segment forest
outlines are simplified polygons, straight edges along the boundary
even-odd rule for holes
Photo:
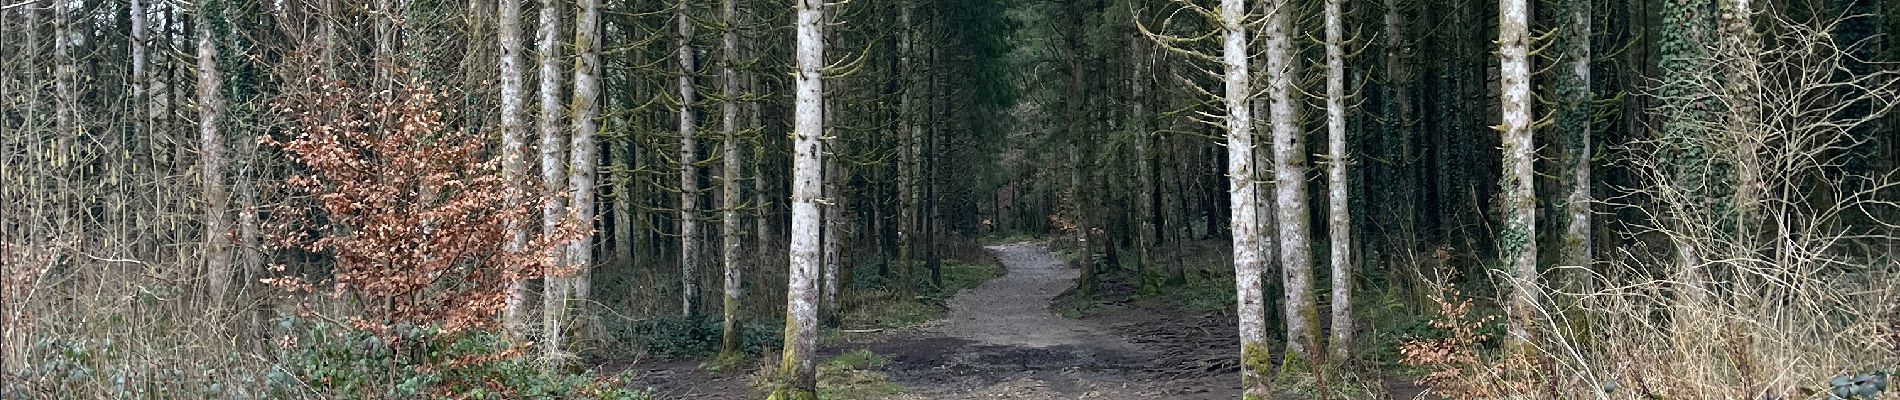
[[[259,399],[1592,399],[1900,400],[1900,188],[1900,0],[528,0],[0,0],[0,399],[175,398]]]

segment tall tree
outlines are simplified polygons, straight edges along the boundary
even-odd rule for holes
[[[839,161],[844,141],[838,136],[845,131],[835,124],[840,110],[835,107],[840,89],[825,92],[823,124],[828,130],[823,139],[824,151],[828,154],[823,165],[822,180],[824,201],[821,209],[825,223],[822,229],[822,272],[820,312],[821,324],[836,325],[840,307],[838,301],[841,290],[839,278],[842,261],[844,216],[848,211],[842,195],[841,179],[843,174]],[[836,8],[827,10],[824,33],[827,43],[836,43],[840,37],[839,26],[834,23]]]
[[[559,40],[559,19],[561,14],[554,0],[541,0],[539,9],[537,49],[539,68],[539,112],[536,123],[540,141],[542,189],[551,192],[566,188],[567,164],[564,158],[565,138],[561,129],[563,107],[559,90],[561,86],[559,61],[562,44]],[[544,281],[542,301],[543,305],[543,356],[548,367],[555,368],[564,360],[565,305],[571,288],[554,273],[549,273]],[[557,232],[566,215],[566,201],[549,193],[542,196],[542,227],[544,236]],[[558,271],[566,266],[563,248],[557,247],[546,256],[551,258],[549,267]]]
[[[1279,250],[1285,295],[1285,321],[1288,339],[1286,355],[1289,361],[1297,357],[1310,358],[1318,354],[1318,309],[1312,282],[1312,263],[1309,251],[1309,232],[1305,162],[1306,150],[1296,110],[1298,100],[1294,98],[1294,83],[1298,81],[1297,54],[1293,49],[1292,13],[1295,7],[1287,0],[1273,0],[1268,2],[1271,14],[1265,22],[1267,86],[1272,140],[1272,164],[1275,185],[1274,200],[1278,233]]]
[[[1561,60],[1568,69],[1557,76],[1556,92],[1559,97],[1555,112],[1559,131],[1562,177],[1566,192],[1559,204],[1564,224],[1560,244],[1562,265],[1583,267],[1585,272],[1592,263],[1591,188],[1592,129],[1593,121],[1591,78],[1591,0],[1565,0],[1560,3],[1560,15],[1563,33],[1557,39],[1561,45]],[[1571,279],[1575,283],[1582,283],[1591,278],[1587,272]]]
[[[914,151],[918,128],[915,110],[914,75],[913,66],[915,26],[912,22],[912,8],[910,0],[898,0],[898,19],[901,30],[898,36],[900,85],[899,116],[899,137],[898,193],[900,204],[898,258],[898,292],[904,298],[913,298],[915,279],[913,273],[913,242],[916,235],[917,218],[916,175],[917,156]]]
[[[229,197],[223,178],[225,167],[225,145],[221,127],[225,106],[220,90],[222,82],[219,65],[220,52],[213,32],[214,21],[224,18],[223,1],[209,0],[199,4],[195,25],[197,40],[196,50],[198,61],[197,92],[199,112],[199,164],[200,181],[205,210],[206,272],[214,302],[223,300],[226,296],[232,274],[230,249],[232,245],[229,231],[232,225],[228,211]],[[67,2],[53,1],[62,11]],[[56,42],[65,40],[55,37]]]
[[[741,326],[740,314],[742,278],[740,223],[741,193],[740,170],[742,166],[738,121],[740,96],[739,79],[735,66],[739,59],[738,40],[737,0],[723,0],[721,6],[723,29],[721,37],[722,50],[720,62],[722,95],[721,110],[723,136],[722,149],[723,154],[721,212],[723,280],[723,330],[720,360],[737,360],[744,354],[739,334]]]
[[[692,316],[697,312],[698,288],[697,266],[699,254],[698,203],[699,190],[698,183],[696,137],[696,116],[693,109],[696,102],[696,92],[694,87],[695,55],[692,46],[694,22],[691,15],[691,0],[680,0],[676,6],[675,22],[677,30],[676,49],[680,69],[676,78],[679,106],[678,132],[680,136],[679,158],[679,200],[681,252],[679,256],[681,276],[682,315]]]
[[[1505,220],[1500,233],[1500,258],[1506,262],[1513,278],[1513,288],[1507,311],[1509,335],[1507,350],[1515,352],[1526,351],[1532,322],[1530,312],[1538,292],[1537,245],[1534,237],[1536,205],[1534,198],[1534,165],[1536,161],[1536,149],[1533,142],[1531,103],[1533,102],[1529,61],[1529,0],[1503,0],[1499,4],[1500,107],[1502,114],[1499,129],[1503,135],[1502,173],[1500,178],[1502,214]]]
[[[1262,285],[1263,263],[1258,245],[1260,233],[1256,214],[1260,212],[1255,174],[1251,105],[1252,89],[1245,0],[1222,0],[1218,13],[1222,42],[1222,55],[1226,133],[1231,232],[1242,365],[1241,377],[1243,397],[1251,399],[1271,399],[1271,352],[1266,341],[1265,298]]]
[[[594,231],[597,208],[596,203],[598,148],[596,138],[599,132],[600,60],[600,26],[599,0],[579,0],[575,29],[574,50],[577,54],[574,70],[572,117],[574,130],[571,134],[570,163],[572,215],[587,233],[569,245],[569,264],[577,270],[570,280],[569,297],[573,300],[585,301],[589,295],[593,265]]]
[[[522,1],[518,0],[499,0],[498,31],[500,46],[499,72],[503,163],[503,179],[509,184],[509,197],[504,200],[512,204],[525,200],[527,192],[526,138],[527,134],[523,71],[523,34],[520,24]],[[514,281],[507,287],[504,314],[504,324],[511,335],[525,336],[527,289],[526,281]],[[523,221],[510,221],[510,239],[505,250],[511,252],[519,252],[526,248],[528,233]]]
[[[1348,154],[1346,122],[1343,20],[1340,0],[1326,0],[1324,6],[1326,69],[1326,90],[1325,97],[1328,139],[1327,174],[1329,197],[1329,233],[1331,273],[1331,339],[1329,343],[1330,356],[1338,362],[1347,362],[1350,358],[1353,335],[1353,318],[1351,309],[1354,275],[1352,263],[1352,220],[1349,207],[1351,190],[1346,169],[1353,162]]]
[[[783,357],[777,374],[780,379],[768,400],[809,400],[817,397],[814,361],[818,330],[816,281],[820,265],[819,232],[822,223],[817,201],[822,194],[821,178],[824,154],[822,150],[823,86],[824,45],[821,25],[824,19],[825,0],[796,0],[795,4],[794,139],[794,154],[792,200],[792,223]]]
[[[1091,217],[1089,204],[1092,200],[1088,193],[1087,173],[1089,158],[1083,145],[1085,138],[1084,122],[1086,109],[1088,83],[1085,78],[1086,62],[1083,38],[1088,26],[1083,24],[1082,15],[1087,11],[1081,6],[1082,0],[1068,0],[1066,14],[1069,30],[1065,35],[1068,48],[1066,61],[1069,69],[1069,81],[1064,103],[1066,108],[1065,116],[1071,163],[1070,168],[1070,202],[1077,241],[1080,248],[1076,258],[1081,270],[1077,290],[1085,296],[1092,296],[1096,288],[1096,269],[1094,257],[1094,243],[1090,241]]]

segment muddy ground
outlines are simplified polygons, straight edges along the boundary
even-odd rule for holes
[[[1231,318],[1215,315],[1193,315],[1166,308],[1139,306],[1113,307],[1084,319],[1064,319],[1050,310],[1051,300],[1072,287],[1078,271],[1060,263],[1046,246],[1035,242],[987,247],[1008,273],[954,298],[946,318],[902,329],[850,335],[820,351],[826,356],[863,348],[885,356],[891,361],[881,369],[891,381],[904,387],[904,393],[885,397],[893,399],[1232,399],[1238,391],[1237,339]],[[689,361],[635,366],[632,375],[639,386],[651,387],[663,399],[750,399],[760,396],[745,373],[708,373]]]

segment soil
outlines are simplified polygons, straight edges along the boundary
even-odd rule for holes
[[[954,297],[947,317],[908,328],[852,335],[821,350],[823,357],[862,348],[886,356],[890,361],[881,371],[907,390],[888,399],[970,399],[1232,399],[1238,391],[1237,335],[1230,316],[1194,315],[1162,307],[1142,306],[1111,307],[1084,319],[1065,319],[1050,310],[1051,301],[1073,286],[1078,270],[1060,263],[1042,243],[1022,243],[987,247],[1007,271],[1005,275]],[[759,396],[744,373],[708,373],[689,363],[663,363],[638,368],[634,380],[656,391],[664,399],[747,399]]]

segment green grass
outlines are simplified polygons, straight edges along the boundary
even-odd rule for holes
[[[888,375],[880,370],[890,361],[882,355],[864,349],[860,349],[835,356],[820,363],[818,367],[818,398],[830,400],[844,400],[878,398],[905,392],[904,386],[890,382]]]
[[[961,260],[945,260],[942,274],[944,287],[932,289],[927,271],[922,268],[917,269],[917,296],[902,300],[894,290],[882,287],[861,289],[851,293],[853,307],[844,316],[844,325],[855,329],[872,328],[896,328],[914,325],[942,317],[948,311],[944,304],[958,292],[976,287],[985,282],[1003,275],[1005,269],[993,262],[973,262]]]

